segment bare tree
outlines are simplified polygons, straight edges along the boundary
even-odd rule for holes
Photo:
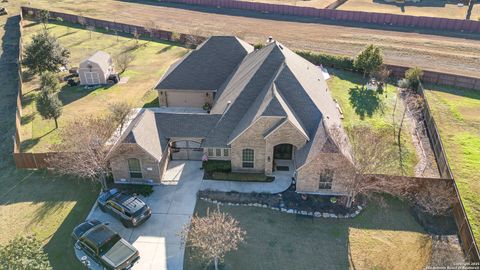
[[[363,126],[356,126],[351,129],[351,134],[350,139],[352,152],[352,162],[355,169],[356,176],[351,179],[345,179],[343,184],[346,188],[349,194],[349,198],[347,202],[347,207],[350,207],[352,203],[360,195],[368,196],[374,193],[386,193],[400,198],[409,200],[412,204],[416,204],[424,211],[434,215],[441,215],[447,213],[455,201],[455,197],[453,189],[451,185],[441,180],[431,180],[413,179],[409,177],[389,175],[392,169],[397,167],[398,153],[392,145],[391,141],[385,139],[390,137],[384,132],[373,132],[369,127]],[[329,132],[333,140],[339,145],[344,143],[348,143],[343,133],[338,127],[334,127]]]
[[[107,143],[115,128],[115,124],[111,117],[99,117],[87,116],[85,117],[78,117],[70,122],[61,130],[60,134],[61,142],[53,147],[53,150],[59,153],[48,159],[50,165],[57,173],[98,181],[101,183],[103,189],[107,189],[106,182],[106,178],[110,170],[107,156],[112,146],[111,144]]]
[[[115,60],[116,60],[116,66],[119,70],[119,74],[120,74],[124,73],[131,63],[135,58],[133,54],[129,52],[125,52],[118,54]]]
[[[131,103],[124,101],[120,101],[122,102],[116,102],[109,105],[109,109],[111,113],[113,119],[117,125],[120,125],[120,134],[123,130],[123,127],[125,123],[128,118],[132,113],[133,107]]]
[[[95,27],[93,26],[86,26],[86,28],[89,32],[89,39],[93,38],[92,37],[92,32],[95,31]]]
[[[152,20],[148,20],[150,21],[147,21],[144,25],[145,30],[149,33],[150,38],[153,38],[154,31],[158,28],[156,22]]]
[[[140,34],[136,28],[135,28],[132,34],[135,40],[135,46],[138,46]]]
[[[362,194],[366,195],[371,192],[379,189],[379,183],[364,181],[364,176],[368,174],[381,173],[385,173],[390,171],[395,168],[396,162],[398,158],[397,153],[392,146],[390,141],[386,140],[386,132],[374,132],[370,127],[362,125],[350,127],[350,137],[349,139],[340,127],[334,127],[329,130],[330,135],[340,149],[351,148],[351,159],[355,172],[355,177],[345,180],[345,183],[342,183],[348,191],[349,195],[347,206],[348,208],[354,202],[358,195]]]
[[[198,251],[198,255],[203,259],[208,260],[209,263],[213,261],[216,269],[217,270],[219,261],[223,259],[226,253],[230,251],[237,250],[239,245],[245,241],[246,232],[240,227],[238,221],[229,215],[218,210],[211,213],[208,208],[206,217],[201,217],[197,215],[193,217],[190,224],[186,224],[180,234],[183,243]]]
[[[86,25],[86,19],[87,18],[83,17],[78,16],[77,19],[78,24],[82,25],[84,28]]]
[[[387,87],[387,83],[389,78],[391,74],[391,71],[384,65],[382,65],[374,74],[374,76],[378,81],[382,83],[382,86],[385,90]]]

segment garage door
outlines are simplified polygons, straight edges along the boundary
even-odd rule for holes
[[[205,100],[205,92],[184,92],[177,91],[173,92],[167,92],[167,103],[169,107],[196,107],[200,108],[204,106]]]
[[[173,160],[201,160],[203,155],[203,148],[200,147],[200,143],[193,141],[183,140],[185,141],[177,141],[172,143],[171,150],[171,156]]]
[[[98,73],[96,72],[85,72],[86,83],[89,85],[95,85],[100,84],[100,78]]]

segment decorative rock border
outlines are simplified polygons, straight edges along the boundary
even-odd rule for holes
[[[232,206],[244,206],[251,207],[266,208],[271,210],[278,211],[289,214],[294,214],[298,215],[309,216],[317,218],[331,218],[340,219],[353,218],[360,214],[364,207],[358,205],[356,210],[352,213],[344,215],[340,214],[336,214],[324,212],[324,213],[316,211],[314,212],[302,211],[295,209],[280,207],[271,207],[266,204],[254,203],[241,203],[223,202],[206,198],[200,197],[199,199],[201,200],[221,206],[221,205]]]

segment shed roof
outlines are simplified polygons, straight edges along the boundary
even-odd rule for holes
[[[88,62],[90,62],[98,64],[103,71],[107,71],[109,67],[110,67],[112,63],[112,59],[110,55],[107,53],[103,51],[97,51],[97,52],[83,60],[81,63]]]

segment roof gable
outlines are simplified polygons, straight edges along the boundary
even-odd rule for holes
[[[221,86],[242,60],[249,52],[253,51],[253,47],[233,36],[212,36],[199,46],[197,49],[190,52],[169,68],[156,87],[156,89],[193,90],[216,90]]]

